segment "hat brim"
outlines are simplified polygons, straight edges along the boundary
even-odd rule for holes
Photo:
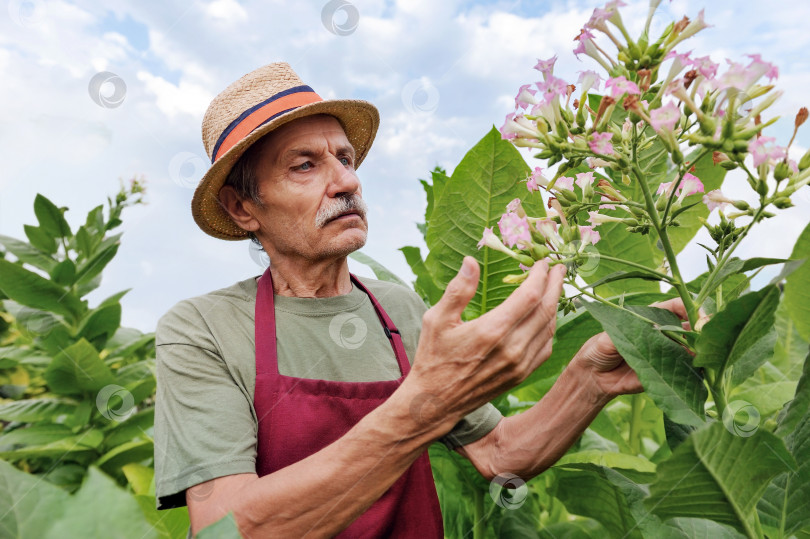
[[[355,168],[359,167],[366,156],[374,140],[379,124],[379,113],[372,103],[360,100],[325,100],[299,107],[260,126],[222,155],[205,174],[195,191],[191,204],[193,217],[198,226],[206,233],[214,237],[227,240],[243,240],[249,237],[248,233],[234,222],[219,202],[219,192],[223,186],[232,168],[249,147],[265,135],[283,125],[297,119],[318,114],[325,114],[333,116],[339,121],[355,151]]]

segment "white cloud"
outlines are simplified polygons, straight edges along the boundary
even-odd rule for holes
[[[146,92],[155,96],[157,107],[165,114],[172,119],[179,114],[188,114],[200,118],[204,113],[213,96],[206,88],[183,80],[177,85],[145,71],[138,71],[137,77],[144,85]]]
[[[248,15],[244,8],[235,0],[216,0],[204,6],[208,15],[216,19],[224,21],[228,23],[235,23],[247,20]]]

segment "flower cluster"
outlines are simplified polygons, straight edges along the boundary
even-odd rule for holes
[[[644,234],[654,231],[667,248],[666,228],[679,225],[678,219],[702,200],[709,212],[733,206],[736,212],[722,216],[731,220],[748,215],[754,221],[774,215],[764,210],[769,204],[781,209],[790,205],[790,195],[810,181],[810,152],[798,163],[788,158],[789,146],[778,146],[761,132],[776,119],[763,122],[761,115],[782,95],[771,84],[778,76],[778,68],[754,53],[743,62],[727,61],[724,69],[708,56],[694,56],[692,52],[678,52],[684,41],[707,27],[702,10],[695,21],[685,17],[669,25],[654,42],[649,38],[650,22],[661,0],[652,0],[644,31],[634,42],[624,25],[619,10],[625,2],[614,0],[594,12],[576,38],[575,56],[592,58],[604,71],[583,70],[574,84],[554,75],[556,56],[535,64],[543,80],[518,88],[514,111],[507,116],[499,132],[516,146],[535,149],[537,158],[548,160],[547,168],[536,167],[526,181],[528,191],[544,191],[549,200],[549,215],[542,219],[525,215],[519,206],[507,210],[498,225],[502,241],[488,228],[480,244],[514,254],[524,268],[540,258],[550,257],[552,263],[570,262],[571,250],[562,248],[573,242],[595,244],[600,236],[593,227],[618,222],[628,231]],[[758,207],[727,198],[718,188],[707,190],[695,167],[710,161],[714,166],[745,171],[749,184],[760,198]],[[796,130],[808,117],[804,107],[795,118]],[[653,170],[648,162],[655,158],[665,159],[666,165]],[[612,46],[617,50],[612,55],[605,49]]]

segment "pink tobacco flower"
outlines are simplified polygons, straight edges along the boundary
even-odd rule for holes
[[[504,140],[513,140],[519,136],[522,137],[536,139],[539,134],[536,129],[536,124],[526,118],[521,114],[510,113],[506,116],[504,125],[499,130]]]
[[[583,246],[590,244],[594,245],[600,241],[601,237],[599,233],[591,226],[579,226],[579,231],[581,239]]]
[[[543,169],[540,167],[535,167],[534,171],[531,174],[527,182],[527,187],[530,192],[540,190],[540,186],[547,187],[549,183],[547,179],[542,175]]]
[[[728,198],[718,189],[717,190],[713,190],[705,194],[702,199],[704,204],[706,204],[710,212],[717,208],[723,209],[727,204],[733,204],[734,201]]]
[[[598,90],[602,80],[599,74],[592,70],[580,71],[579,77],[577,81],[580,86],[582,93],[586,93],[592,89]]]
[[[769,82],[779,77],[778,76],[778,67],[768,62],[762,61],[760,54],[751,54],[746,56],[753,59],[747,68],[749,70],[756,76],[755,80],[760,78],[763,75],[769,78]]]
[[[586,172],[584,173],[577,173],[575,182],[581,189],[585,190],[586,186],[591,186],[594,180],[593,172]]]
[[[691,51],[686,53],[680,54],[673,50],[671,50],[665,57],[665,59],[673,59],[673,62],[668,74],[667,79],[672,79],[686,67],[693,63],[690,57]]]
[[[615,153],[612,145],[610,141],[612,137],[611,133],[608,132],[604,133],[593,133],[591,136],[591,140],[587,142],[591,150],[595,153],[605,155],[611,155]]]
[[[538,63],[533,68],[539,71],[544,75],[544,79],[547,75],[551,75],[553,71],[553,68],[557,59],[556,55],[546,60],[542,60],[538,59]]]
[[[550,219],[545,219],[534,222],[535,228],[545,239],[548,244],[555,249],[559,249],[559,247],[563,245],[564,241],[557,231],[557,224]]]
[[[503,125],[499,130],[504,140],[512,140],[517,138],[517,134],[511,127],[510,122],[514,122],[515,113],[511,113],[506,116],[505,121]]]
[[[660,131],[664,130],[668,131],[672,131],[680,119],[681,117],[681,112],[678,106],[672,102],[669,102],[668,104],[660,108],[656,109],[650,111],[650,123],[655,131]]]
[[[688,196],[698,193],[704,193],[704,186],[699,178],[690,173],[686,172],[679,186],[679,192],[681,195]]]
[[[657,195],[660,195],[666,193],[667,195],[670,194],[674,184],[674,181],[670,182],[662,182],[659,186],[656,192]]]
[[[701,75],[710,80],[716,77],[719,64],[712,62],[709,56],[692,59],[692,65]]]
[[[565,97],[567,94],[567,88],[568,84],[562,79],[549,75],[545,81],[536,84],[543,97],[545,103],[551,103],[555,97]]]
[[[601,214],[595,211],[588,211],[589,217],[587,220],[593,227],[598,226],[605,223],[614,222],[624,222],[623,219],[606,215]]]
[[[534,97],[536,93],[536,90],[531,89],[531,85],[527,84],[521,86],[515,99],[515,103],[516,109],[526,109],[530,105],[534,105],[538,103],[538,100]]]
[[[763,164],[769,163],[770,160],[782,160],[785,156],[785,148],[777,146],[769,147],[765,145],[772,143],[776,138],[762,136],[751,140],[748,145],[748,149],[752,156],[754,166],[757,167]]]
[[[526,218],[512,212],[504,213],[498,223],[499,229],[504,242],[508,247],[512,247],[516,245],[522,249],[529,248],[531,244],[531,238],[529,228],[529,224]]]
[[[633,82],[628,80],[623,76],[619,76],[614,78],[609,78],[605,84],[606,91],[609,87],[611,91],[611,97],[618,100],[623,94],[640,95],[640,91],[637,85]]]
[[[594,35],[590,32],[588,28],[583,28],[580,33],[575,40],[578,44],[574,51],[573,51],[577,58],[579,58],[579,54],[588,54],[592,52],[590,49],[594,47],[593,45]]]
[[[557,189],[564,190],[562,189],[571,191],[573,190],[574,178],[562,176],[558,177],[554,185]]]

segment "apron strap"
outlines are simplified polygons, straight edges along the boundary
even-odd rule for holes
[[[385,332],[394,351],[402,376],[407,375],[410,370],[410,366],[400,333],[391,319],[373,294],[361,283],[357,277],[352,274],[350,279],[357,287],[368,295],[381,322]]]
[[[256,370],[257,374],[279,374],[276,341],[276,329],[272,277],[269,266],[258,282],[258,286],[255,313],[255,326]],[[392,347],[402,375],[407,375],[410,370],[410,364],[399,331],[373,294],[360,282],[358,278],[350,274],[352,283],[368,295]]]

